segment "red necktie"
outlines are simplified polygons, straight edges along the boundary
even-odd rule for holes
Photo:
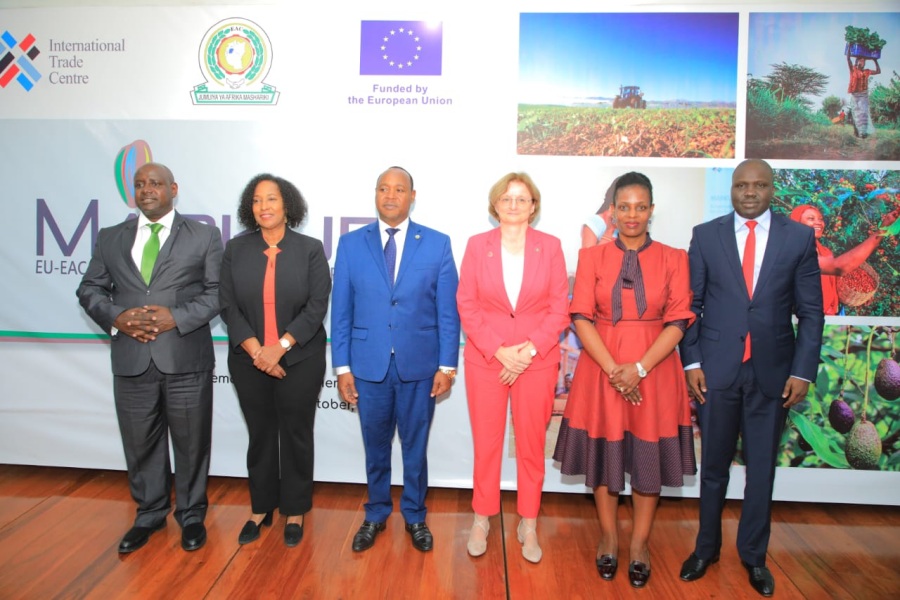
[[[750,298],[753,296],[753,285],[756,245],[755,228],[758,223],[754,220],[748,220],[746,224],[749,230],[745,245],[742,262],[742,269],[745,282]],[[750,359],[751,354],[750,335],[749,330],[745,339],[745,346],[743,360],[745,362]]]
[[[278,344],[279,338],[275,306],[275,272],[276,256],[281,250],[276,247],[270,247],[265,250],[268,259],[264,281],[263,292],[264,314],[264,337],[263,346]]]

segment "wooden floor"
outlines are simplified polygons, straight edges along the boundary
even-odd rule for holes
[[[203,549],[189,554],[180,549],[180,531],[173,519],[142,550],[126,556],[116,553],[120,537],[131,525],[134,510],[124,472],[0,465],[0,599],[92,598],[232,598],[415,599],[426,598],[639,598],[648,599],[699,598],[757,598],[737,557],[733,542],[741,503],[729,501],[725,514],[722,559],[702,580],[686,584],[677,578],[681,563],[692,550],[696,529],[697,500],[662,499],[651,542],[652,576],[645,590],[630,589],[625,570],[611,582],[601,581],[593,564],[599,531],[591,497],[584,495],[545,493],[538,531],[545,555],[539,566],[524,562],[516,536],[515,495],[504,492],[502,515],[492,518],[488,552],[476,560],[467,555],[465,547],[471,521],[469,490],[432,489],[428,497],[428,523],[435,536],[435,550],[425,554],[412,549],[399,512],[395,512],[373,548],[360,554],[351,551],[352,536],[363,519],[364,485],[316,483],[314,509],[307,517],[304,538],[299,546],[288,550],[282,542],[283,517],[254,544],[239,546],[235,538],[248,516],[248,495],[245,479],[212,477],[209,488],[208,541]],[[900,598],[900,508],[850,505],[777,503],[767,563],[775,576],[777,598]],[[630,504],[621,504],[621,562],[627,565],[627,537],[630,527]]]

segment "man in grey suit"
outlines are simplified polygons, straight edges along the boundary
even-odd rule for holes
[[[153,532],[163,528],[170,506],[171,474],[168,439],[171,432],[175,456],[176,521],[182,526],[182,546],[187,552],[201,548],[207,539],[203,522],[207,508],[206,490],[211,446],[213,345],[209,323],[219,312],[218,287],[223,247],[219,229],[181,216],[172,208],[178,189],[170,170],[162,164],[148,163],[138,169],[134,177],[135,199],[141,215],[100,231],[92,257],[76,294],[89,316],[105,331],[110,333],[115,405],[124,447],[131,493],[138,505],[135,523],[119,544],[119,553],[130,553],[145,545]]]

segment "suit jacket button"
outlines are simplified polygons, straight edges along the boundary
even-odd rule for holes
[[[395,306],[398,304],[398,301],[394,300],[393,302],[392,300],[392,305]]]

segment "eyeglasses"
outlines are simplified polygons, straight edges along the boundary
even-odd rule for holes
[[[529,203],[534,201],[532,200],[534,199],[521,197],[516,198],[504,197],[499,198],[499,203],[506,205],[510,205],[514,202],[518,206],[524,206]]]

